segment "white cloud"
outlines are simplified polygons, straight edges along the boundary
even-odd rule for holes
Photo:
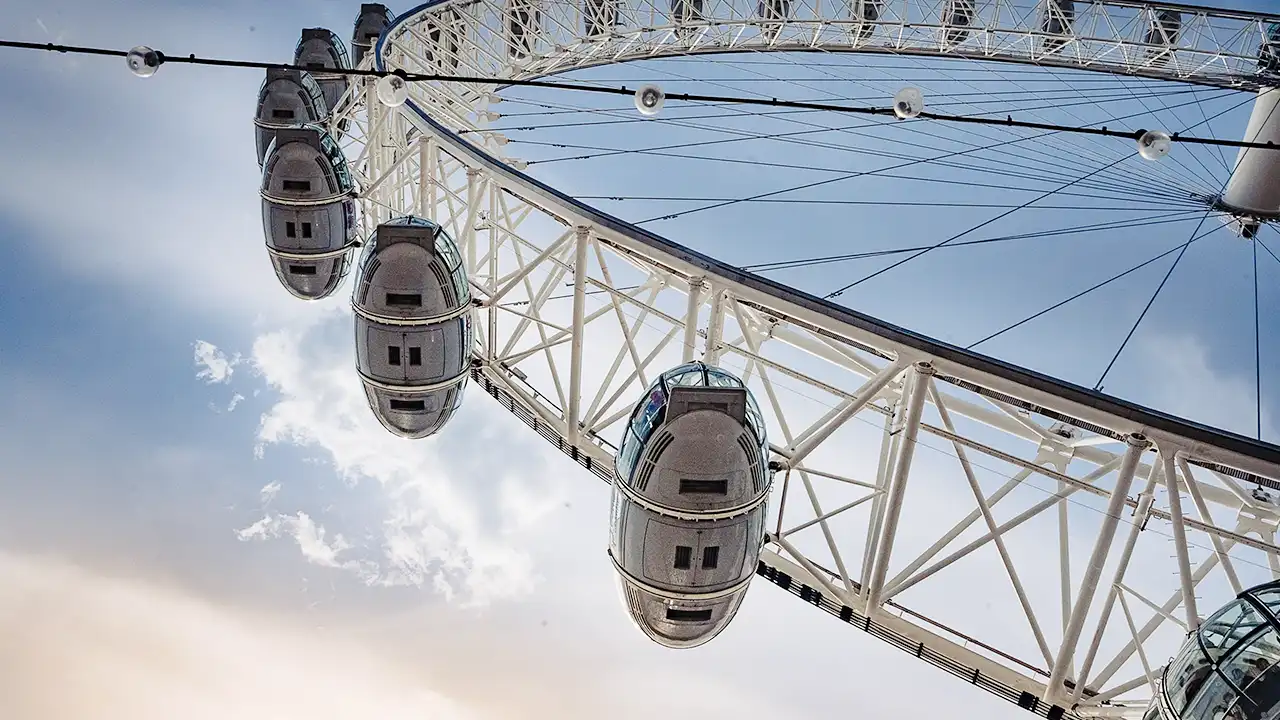
[[[353,547],[341,534],[335,534],[331,540],[327,539],[328,533],[324,527],[316,524],[308,514],[300,511],[293,515],[268,514],[253,524],[237,532],[238,538],[243,541],[258,539],[271,539],[289,536],[294,539],[306,561],[317,566],[349,570],[371,583],[376,580],[376,567],[366,561],[345,559],[338,557]]]
[[[270,503],[279,493],[282,487],[281,483],[277,481],[272,481],[260,489],[260,499],[264,506]]]
[[[350,570],[369,583],[431,587],[446,598],[468,606],[527,594],[535,585],[534,563],[521,542],[542,525],[538,521],[563,502],[564,480],[541,472],[544,448],[507,424],[515,422],[472,392],[470,400],[442,433],[426,440],[408,441],[390,435],[372,416],[356,373],[350,343],[350,315],[343,313],[309,325],[265,334],[255,340],[250,360],[256,372],[276,393],[275,401],[261,417],[256,452],[260,457],[273,445],[293,445],[316,450],[351,489],[371,484],[378,515],[354,529],[364,539],[336,536],[327,542],[323,527],[307,515],[268,515],[241,533],[244,540],[292,536],[311,563]],[[506,462],[514,454],[529,460],[521,463]],[[331,526],[332,519],[316,518]]]
[[[1233,431],[1253,438],[1257,433],[1258,416],[1256,385],[1251,371],[1247,376],[1226,371],[1212,362],[1209,349],[1203,341],[1189,335],[1163,335],[1150,338],[1140,345],[1146,367],[1157,368],[1147,379],[1149,398],[1142,398],[1154,407],[1172,414],[1193,419],[1204,424]],[[1273,442],[1280,438],[1275,416],[1264,399],[1262,414],[1262,437]],[[1252,371],[1252,357],[1247,364]]]
[[[194,360],[199,369],[196,375],[197,379],[203,379],[207,384],[228,383],[233,375],[235,367],[241,364],[242,360],[239,354],[229,357],[212,343],[201,340],[194,343]],[[237,402],[234,397],[229,410],[233,410]]]
[[[245,398],[244,396],[239,393],[235,393],[233,396],[226,409],[227,412],[231,412],[235,410],[238,406]]]

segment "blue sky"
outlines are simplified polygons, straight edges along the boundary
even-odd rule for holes
[[[0,681],[0,715],[21,720],[52,717],[163,718],[180,705],[187,717],[220,717],[272,706],[280,717],[337,718],[375,709],[383,717],[594,717],[606,711],[618,716],[806,717],[859,706],[868,717],[931,717],[930,708],[903,709],[899,694],[928,687],[935,704],[953,703],[958,717],[1019,718],[1021,712],[863,636],[833,631],[834,621],[769,588],[753,590],[731,630],[697,653],[668,653],[643,640],[618,605],[604,549],[607,490],[474,391],[445,436],[414,444],[387,436],[370,417],[354,378],[345,292],[318,304],[297,303],[278,287],[262,250],[250,122],[258,73],[168,66],[146,83],[129,76],[121,62],[5,50],[0,56],[0,78],[14,98],[0,146],[12,169],[0,182],[1,288],[0,438],[0,587],[0,613],[18,643],[5,643],[0,656],[31,668]],[[1251,305],[1241,273],[1246,245],[1222,231],[1185,264],[1114,372],[1108,391],[1244,432],[1253,426]],[[901,281],[870,285],[844,298],[853,306],[961,343],[1060,296],[1082,278],[1056,269],[1136,261],[1191,229],[1092,240],[1091,254],[941,254],[905,268]],[[345,36],[356,5],[336,2],[121,5],[19,2],[5,37],[115,47],[139,44],[216,56],[288,59],[300,27],[329,26]],[[904,236],[937,238],[961,217],[869,208],[799,213],[788,205],[757,205],[654,225],[669,236],[730,261],[755,262],[852,250],[894,247]],[[1162,271],[1157,268],[1061,317],[1063,337],[1039,323],[986,349],[1089,385]],[[729,173],[703,164],[628,160],[534,166],[537,175],[573,192],[735,196],[801,181],[802,174]],[[579,143],[638,147],[707,136],[651,124],[556,132]],[[1280,367],[1280,335],[1266,321],[1280,305],[1280,266],[1264,257],[1264,356]],[[746,157],[764,161],[828,161],[830,153],[753,143]],[[777,276],[824,293],[847,280],[849,270],[831,267]],[[662,75],[656,68],[602,68],[580,77],[629,79]],[[95,715],[77,702],[113,686],[120,695]],[[892,183],[849,185],[865,197],[904,196]],[[1119,313],[1097,340],[1080,339],[1107,308]],[[226,363],[227,376],[199,377],[198,356]],[[138,646],[123,641],[97,617],[121,617]],[[1002,233],[1047,227],[1019,215],[998,227]],[[624,203],[615,212],[637,220],[663,211]],[[993,286],[991,274],[1022,278],[1007,290]],[[1280,376],[1273,372],[1267,397],[1280,402]],[[552,157],[515,142],[524,157]]]

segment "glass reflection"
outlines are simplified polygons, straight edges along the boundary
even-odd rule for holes
[[[1276,611],[1280,603],[1280,582],[1272,582],[1246,591],[1203,623],[1198,630],[1190,634],[1174,660],[1167,666],[1158,680],[1156,697],[1143,720],[1273,720],[1280,716],[1280,626]]]
[[[616,457],[616,470],[620,477],[629,477],[643,446],[655,428],[661,425],[664,419],[670,387],[745,387],[742,381],[734,375],[714,367],[710,367],[700,362],[692,362],[675,367],[664,373],[650,385],[643,400],[638,404],[624,432]],[[751,429],[760,445],[762,458],[768,456],[768,445],[763,417],[753,394],[747,392],[746,424]]]

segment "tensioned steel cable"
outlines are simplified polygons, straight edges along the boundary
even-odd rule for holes
[[[1131,154],[1119,158],[1105,166],[1098,168],[1083,176],[1035,197],[1018,206],[974,226],[900,261],[872,273],[842,287],[835,291],[824,296],[827,299],[837,297],[849,289],[913,260],[985,226],[1002,219],[1040,200],[1051,196],[1060,190],[1065,189],[1131,158]]]
[[[1159,260],[1196,242],[1219,230],[1225,226],[1218,226],[1160,254],[1110,277],[1070,297],[1007,326],[1002,329],[965,346],[965,349],[970,350],[984,343],[1019,327],[1097,290]]]
[[[1255,235],[1254,241],[1262,246],[1265,251],[1278,263],[1280,263],[1280,257],[1275,253],[1259,238]],[[1280,229],[1276,229],[1276,233],[1280,236]]]
[[[1252,247],[1252,252],[1255,328],[1255,390],[1257,407],[1256,412],[1256,430],[1258,439],[1262,440],[1262,406],[1260,348],[1260,315],[1259,306],[1260,302],[1257,252],[1258,242],[1253,242]]]
[[[779,133],[772,136],[762,136],[756,133],[741,131],[742,137],[692,143],[684,143],[677,146],[660,146],[652,148],[632,149],[600,148],[601,152],[593,154],[561,157],[530,161],[529,164],[554,162],[570,160],[583,160],[606,156],[632,153],[639,154],[648,154],[656,150],[670,149],[674,147],[687,147],[697,145],[710,145],[741,141],[755,138],[770,137],[778,138],[792,135],[811,134],[823,131],[798,131],[790,133]],[[876,154],[886,157],[916,159],[897,153],[890,153],[874,151],[869,151],[864,148],[854,148],[833,143],[817,143],[817,147],[826,147],[832,149],[837,149],[864,154]],[[938,165],[955,167],[968,170],[979,170],[1017,177],[1030,177],[1005,170],[994,170],[990,168],[976,168],[958,163],[938,162]],[[1141,193],[1134,191],[1125,192],[1125,190],[1112,187],[1101,186],[1098,188],[1122,194],[1130,194],[1146,198],[1150,196],[1151,191]],[[714,209],[719,206],[714,205],[682,211],[674,216],[665,216],[661,218],[665,220],[705,210]],[[1181,199],[1188,196],[1162,191],[1155,194],[1162,194]],[[597,112],[608,115],[616,115],[617,111],[593,109],[592,112]],[[1147,113],[1143,112],[1114,118],[1114,120],[1122,120]],[[1048,133],[1018,140],[1036,139],[1042,138],[1053,133]],[[720,128],[708,128],[721,132],[731,132]],[[1050,182],[1054,179],[1038,178],[1044,182]],[[695,156],[680,155],[675,157],[685,157],[691,159]],[[702,158],[728,161],[730,159],[712,158]],[[1095,122],[1096,125],[1111,120]],[[985,149],[1001,146],[998,144]],[[866,126],[853,126],[851,129]],[[574,146],[565,144],[566,148]],[[878,125],[881,123],[873,123],[870,125]],[[939,156],[944,158],[949,156]]]
[[[848,205],[926,207],[951,207],[1001,209],[1017,207],[1011,204],[974,202],[976,203],[927,201],[806,199],[767,198],[754,201],[762,204],[775,203],[828,205]],[[735,200],[729,197],[657,196],[631,195],[576,195],[582,200],[669,202],[722,202]],[[1113,211],[1137,212],[1145,209],[1137,206],[1116,207],[1112,206],[1066,205],[1042,205],[1033,209],[1042,210]]]
[[[1120,192],[1145,197],[1170,193],[1170,180],[1161,180],[1148,174],[1144,170],[1142,180],[1129,176],[1122,185],[1119,179],[1106,179],[1107,183],[1114,183],[1105,189],[1115,192]],[[745,139],[756,138],[767,140],[780,140],[787,137],[794,137],[810,133],[801,131],[797,132],[768,134],[748,131],[731,131],[726,129],[694,125],[683,121],[694,119],[706,119],[722,117],[740,117],[740,114],[716,114],[701,116],[685,116],[668,122],[678,126],[691,127],[738,134]],[[616,124],[627,124],[648,121],[619,115],[617,119],[586,122],[502,128],[491,128],[497,132],[524,131],[538,129],[558,129],[562,127],[575,127]],[[1072,163],[1069,168],[1058,156],[1052,156],[1053,162],[1005,150],[1001,154],[1040,165],[1070,172],[1057,174],[1058,178],[1067,177],[1088,168]],[[907,122],[890,124],[876,123],[837,128],[809,123],[800,123],[816,128],[813,134],[819,134],[828,130],[862,136],[866,133],[851,132],[862,128],[883,126],[896,128],[917,129],[920,124]],[[587,156],[570,156],[528,161],[530,165],[602,157],[612,154],[625,154],[626,150],[609,149],[601,148],[602,152]],[[799,144],[811,145],[861,153],[866,152],[862,148],[822,141],[806,141]],[[546,143],[525,140],[521,141],[533,145],[548,144],[553,147],[591,149],[587,146],[561,143]],[[784,113],[751,113],[761,117],[773,117],[784,114],[797,114],[810,111],[788,111]],[[941,149],[934,146],[901,141],[897,143],[936,151]],[[948,142],[968,144],[954,138],[945,138],[925,131],[928,136]],[[584,109],[583,112],[593,112],[613,116],[616,111],[593,109]],[[1048,153],[1030,147],[1028,151],[1046,157],[1051,157]],[[972,133],[984,141],[989,141],[995,138],[977,133]],[[1190,195],[1195,193],[1189,188],[1183,187],[1184,192]],[[485,132],[491,129],[486,129],[466,132]],[[708,145],[722,141],[705,141]],[[1090,183],[1089,186],[1101,186],[1097,183]],[[1139,189],[1147,191],[1141,193],[1133,191]],[[702,143],[689,143],[691,147]],[[1214,89],[1219,92],[1232,92],[1219,90]],[[669,149],[663,147],[653,149]]]
[[[408,82],[454,82],[481,85],[536,87],[579,92],[631,96],[636,91],[625,87],[603,87],[551,81],[440,74],[409,73],[402,70],[387,71],[345,68],[326,68],[326,72],[342,75],[372,77],[397,76]],[[1140,138],[1147,130],[1113,130],[1108,127],[1094,128],[1015,120],[1010,114],[1003,118],[969,117],[924,111],[916,117],[922,119],[981,125],[991,125],[1131,139]],[[668,100],[729,103],[884,116],[894,116],[894,110],[889,107],[851,106],[767,98],[731,97],[685,93],[666,94]],[[154,49],[158,64],[170,63],[258,69],[282,69],[308,71],[312,68],[286,63],[272,63],[199,57],[194,54],[185,56],[169,55]],[[102,56],[127,57],[129,51],[80,46],[0,40],[0,47]],[[1213,145],[1242,148],[1275,150],[1280,149],[1274,142],[1260,143],[1181,135],[1171,135],[1172,142]]]
[[[1100,390],[1105,379],[1154,303],[1157,298],[1185,254],[1191,243],[1187,242],[1182,248],[1144,308],[1136,320],[1097,382],[1094,386],[1094,390]],[[1211,209],[1205,212],[1192,234],[1193,238],[1213,210]]]
[[[772,162],[768,161],[667,152],[656,149],[621,150],[610,148],[595,148],[606,151],[597,155],[580,156],[582,159],[621,154],[636,154],[679,159],[750,165],[757,168],[773,168],[842,174],[850,172],[847,168],[840,168]],[[1186,206],[1203,207],[1203,202],[1189,196],[1175,196],[1152,198],[1147,194],[1111,188],[1099,188],[1101,192],[1112,194],[1097,194],[1063,191],[1062,195],[1120,202],[1129,201],[1134,197],[1142,197],[1145,205],[1156,206],[1162,205],[1175,207]],[[1053,180],[1007,171],[997,171],[955,163],[939,162],[939,166],[971,170],[1047,183]],[[1038,188],[1014,187],[1000,184],[966,181],[966,187],[995,189],[1018,192],[1039,192]],[[893,175],[891,179],[935,183],[954,184],[954,180],[905,174]],[[594,149],[590,146],[532,141],[520,141],[525,144],[544,145],[573,149]],[[682,215],[700,211],[705,208],[697,208],[664,216],[660,219],[673,219]],[[767,199],[736,198],[726,198],[723,202],[731,200],[748,203],[771,201]],[[713,141],[707,141],[703,144],[727,143],[753,139],[748,137]],[[805,200],[781,199],[775,202],[809,202]],[[902,154],[881,154],[889,157],[902,158]],[[543,161],[529,160],[529,166]],[[616,195],[606,199],[626,199]],[[570,161],[575,158],[558,158]]]
[[[917,123],[896,123],[885,126],[888,127],[894,127],[922,133],[934,138],[945,140],[949,142],[964,142],[953,138],[943,138],[928,130],[924,129],[927,125],[923,126]],[[1070,177],[1080,172],[1086,171],[1090,165],[1084,164],[1079,164],[1067,162],[1076,166],[1073,168],[1067,168],[1063,167],[1063,158],[1054,155],[1052,164],[1068,171],[1060,177]],[[1148,170],[1144,168],[1140,172],[1141,175],[1147,176],[1146,189],[1149,194],[1157,194],[1163,190],[1167,189],[1165,185],[1170,184],[1167,180],[1164,185],[1155,186],[1151,184],[1157,181],[1155,178],[1148,175]],[[873,86],[866,80],[851,78],[844,78],[831,73],[825,73],[833,79],[845,80],[862,86],[877,92],[883,92],[881,88]],[[1001,153],[1020,160],[1029,161],[1041,164],[1050,164],[1040,160],[1032,159],[1008,149],[1004,149]],[[995,138],[966,128],[960,127],[959,130],[966,133],[972,134],[980,138],[981,142],[989,142]],[[664,74],[687,80],[695,80],[695,79],[659,68],[658,71]],[[921,147],[936,151],[941,149],[919,143],[912,144],[908,143],[915,147]],[[1096,160],[1102,161],[1106,158],[1097,152],[1089,151],[1089,154],[1093,156]],[[1023,108],[1023,112],[1033,112],[1037,118],[1044,119],[1033,111],[1043,108],[1033,107],[1031,108]],[[1131,186],[1135,185],[1134,179],[1131,174],[1130,178],[1126,178],[1125,186]],[[834,93],[816,88],[808,87],[818,92],[822,92],[830,96],[835,97]],[[956,80],[959,82],[977,90],[977,86],[963,80]],[[755,71],[748,71],[767,79],[776,79],[771,76],[765,75]],[[800,68],[811,67],[793,62],[788,63],[794,67]],[[1047,156],[1049,154],[1033,149],[1028,149],[1029,152]],[[952,97],[951,93],[936,93],[944,97]],[[754,91],[748,91],[759,96],[765,96],[764,94]],[[1014,82],[1020,88],[1026,92],[1026,87]],[[860,135],[865,135],[866,133],[853,132],[849,134]],[[1191,188],[1183,187],[1182,189],[1188,192],[1192,192]],[[1073,113],[1067,113],[1078,119],[1081,119]],[[1140,113],[1129,117],[1139,116],[1147,113]],[[1192,185],[1199,185],[1199,182],[1193,182]],[[1171,184],[1178,186],[1177,181]],[[1130,89],[1130,97],[1134,93]],[[1092,102],[1096,105],[1096,101],[1086,101]],[[735,63],[735,68],[736,66],[740,63]],[[1234,91],[1225,91],[1229,93]],[[974,103],[965,103],[972,105]],[[928,91],[933,94],[932,90]],[[891,79],[896,82],[896,79]]]
[[[1090,163],[1075,163],[1068,159],[1064,162],[1062,157],[1054,156],[1051,163],[1047,163],[1041,160],[1036,160],[1014,152],[1006,147],[1000,154],[1044,165],[1052,165],[1066,171],[1062,177],[1070,177],[1085,171],[1090,167]],[[903,129],[924,134],[935,139],[966,144],[955,138],[943,138],[929,130],[931,124],[911,123],[894,123],[885,126]],[[830,72],[822,71],[832,79],[843,80],[857,84],[882,94],[881,88],[871,86],[867,81],[842,77]],[[1066,107],[1071,104],[1060,104],[1056,106],[1040,106],[1019,108],[1022,112],[1031,114],[1039,120],[1046,120],[1035,111],[1051,107]],[[813,91],[823,93],[831,99],[845,101],[832,91],[802,84],[801,86]],[[684,80],[708,82],[699,78],[694,78],[669,71],[662,68],[657,68],[658,72]],[[980,138],[980,143],[987,143],[996,138],[959,126],[960,131],[975,135]],[[1165,190],[1164,186],[1152,186],[1149,182],[1145,189],[1151,194],[1155,194]],[[937,151],[943,149],[922,143],[906,143],[912,146]],[[771,76],[749,69],[745,70],[766,80],[777,79]],[[818,127],[822,127],[814,123],[808,123],[786,117],[786,121]],[[837,132],[855,135],[864,135],[868,134],[845,129]],[[1031,153],[1047,156],[1049,154],[1034,148],[1026,148]],[[930,89],[930,94],[945,97],[954,97],[949,93],[937,93]],[[1104,161],[1105,157],[1099,153],[1091,152],[1095,160]],[[761,97],[769,97],[764,93],[753,90],[748,90],[751,94]],[[790,61],[793,66],[802,69],[806,66],[794,61]],[[1136,185],[1131,174],[1126,185]],[[973,115],[989,114],[994,111],[988,110],[978,112]],[[958,81],[976,90],[977,86],[963,81]],[[1180,186],[1184,191],[1193,192],[1192,187]],[[732,91],[736,88],[720,83],[715,83],[727,88]],[[1017,85],[1022,91],[1026,91],[1026,87],[1014,82],[1012,84]],[[1083,121],[1079,116],[1069,112],[1068,114],[1077,119]],[[978,107],[974,102],[961,103],[962,104]],[[1139,174],[1146,175],[1148,170],[1144,167]],[[1088,100],[1085,104],[1092,103],[1096,105],[1096,100]],[[939,105],[931,102],[931,108]],[[1065,165],[1075,165],[1071,168],[1063,167]],[[1133,97],[1133,91],[1126,88]],[[1192,185],[1200,185],[1193,181]],[[1179,186],[1175,181],[1173,186]],[[723,64],[713,60],[717,64]],[[1096,179],[1102,181],[1101,177]]]
[[[961,155],[1034,139],[1042,136],[1030,136],[1030,137],[1010,139],[993,145],[948,153],[939,156],[915,159],[907,162],[867,171],[858,171],[832,178],[759,194],[718,204],[709,205],[676,214],[675,216],[714,209],[752,200],[788,193],[857,178],[877,175],[884,172]],[[655,217],[635,223],[640,224],[674,217],[673,215]],[[1042,135],[1053,134],[1051,132]]]
[[[1194,211],[1184,211],[1147,217],[1088,224],[1074,227],[1015,234],[947,244],[944,248],[957,248],[1010,240],[1033,239],[1091,232],[1101,230],[1130,229],[1182,222],[1194,219],[1201,212],[1198,208]],[[880,257],[917,251],[932,247],[927,245],[914,247],[863,252],[741,266],[745,271],[762,272],[809,267],[871,257]],[[1004,206],[1016,209],[1027,209],[1020,206]]]
[[[1192,190],[1175,178],[1177,168],[1165,163],[1152,167],[1146,166],[1135,169],[1125,181],[1132,182],[1135,175],[1145,177],[1143,183],[1150,193],[1156,189],[1172,185],[1186,191]],[[1075,164],[1077,169],[1071,170],[1073,174],[1085,171],[1095,162],[1105,162],[1110,155],[1106,147],[1097,147],[1099,138],[1087,138],[1093,141],[1094,147],[1082,147],[1073,142],[1067,144],[1067,140],[1086,140],[1078,136],[1063,135],[1064,144],[1072,148],[1064,154],[1069,158],[1081,152],[1087,153],[1087,157],[1080,158],[1085,162]],[[951,72],[952,64],[947,62],[945,70],[940,67],[933,70],[944,77],[972,88],[979,89],[970,79],[958,79]],[[1115,113],[1106,110],[1090,96],[1086,96],[1072,85],[1073,90],[1086,100],[1085,104],[1093,104],[1109,122],[1114,121]],[[1026,86],[1006,76],[1004,72],[993,67],[989,72],[1004,82],[1026,90]],[[1086,123],[1080,115],[1069,109],[1065,113],[1077,122],[1091,126],[1101,123]],[[1029,108],[1040,121],[1046,119]],[[1064,109],[1078,104],[1062,104]],[[1129,117],[1141,117],[1143,113],[1126,116]],[[919,65],[925,64],[918,58],[914,59]],[[984,134],[973,132],[982,138]],[[1199,185],[1195,181],[1192,186]]]
[[[945,247],[949,249],[977,245],[1031,239],[1080,233],[1100,229],[1115,229],[1119,227],[1109,223],[1103,223],[1109,227],[1102,228],[1098,224],[1032,233],[1025,233],[972,240],[954,243]],[[1171,218],[1162,216],[1154,218],[1119,221],[1134,223],[1124,226],[1129,228],[1144,227],[1189,221],[1199,214],[1198,210],[1193,213],[1179,213],[1190,217]],[[886,249],[841,256],[833,256],[830,261],[890,256],[919,250],[926,246]],[[765,263],[763,264],[743,264],[739,268],[751,272],[770,272],[780,269],[792,269],[792,266],[780,267],[773,267],[784,263]],[[548,297],[547,301],[572,298],[572,293]],[[528,304],[528,301],[516,301],[508,304],[513,306]],[[621,291],[632,290],[639,286],[633,285],[617,289]],[[599,294],[609,291],[595,290],[586,294]],[[820,264],[827,258],[820,258],[812,264]]]

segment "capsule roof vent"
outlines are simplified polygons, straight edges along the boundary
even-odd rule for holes
[[[747,389],[740,387],[690,387],[678,386],[671,389],[667,412],[668,421],[687,413],[702,410],[715,410],[729,415],[740,423],[745,425],[747,397]]]

